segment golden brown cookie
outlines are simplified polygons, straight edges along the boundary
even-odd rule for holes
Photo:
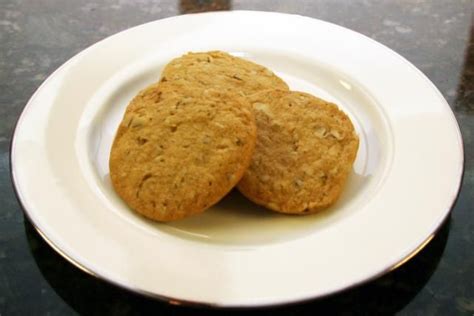
[[[229,93],[212,90],[178,88],[169,83],[153,84],[142,91],[131,101],[119,126],[111,151],[109,164],[112,183],[115,190],[130,207],[139,213],[151,219],[165,221],[180,219],[203,211],[217,202],[237,184],[250,162],[256,139],[256,126],[251,106],[245,99]]]
[[[357,153],[359,141],[349,118],[336,105],[317,98],[306,93],[290,91],[268,90],[254,95],[249,99],[253,106],[257,124],[257,143],[251,164],[238,185],[238,189],[248,198],[256,203],[278,212],[296,214],[309,214],[332,205],[340,195]]]
[[[177,82],[182,85],[190,87],[213,88],[234,92],[244,96],[250,95],[257,92],[268,89],[277,89],[288,90],[288,85],[281,79],[268,69],[262,66],[241,58],[235,57],[222,51],[212,51],[208,52],[189,53],[173,60],[165,67],[161,75],[160,82]]]

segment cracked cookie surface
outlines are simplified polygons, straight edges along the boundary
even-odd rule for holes
[[[221,91],[178,87],[170,83],[159,83],[142,90],[129,104],[119,127],[112,146],[109,163],[111,180],[115,190],[128,205],[137,212],[153,220],[166,221],[180,219],[203,211],[217,202],[237,184],[250,162],[256,139],[256,126],[252,109],[247,100],[236,95]]]
[[[316,212],[333,204],[340,194],[356,157],[359,141],[349,117],[334,104],[324,101],[306,93],[291,91],[268,90],[251,96],[249,100],[253,106],[257,124],[257,143],[251,164],[238,185],[238,189],[248,198],[256,203],[278,212],[296,214],[307,214]]]
[[[164,69],[161,75],[160,82],[173,82],[188,86],[207,88],[211,87],[222,90],[231,91],[243,96],[247,96],[260,91],[268,89],[275,89],[288,90],[288,85],[280,78],[267,68],[244,59],[219,51],[211,51],[209,52],[189,53],[172,60]]]

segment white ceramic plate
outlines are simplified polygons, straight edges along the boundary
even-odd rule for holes
[[[127,289],[176,302],[190,302],[221,306],[257,306],[286,303],[323,296],[363,282],[397,267],[429,241],[448,214],[458,192],[463,168],[463,147],[458,126],[448,105],[434,85],[415,67],[396,53],[365,36],[333,24],[301,16],[259,12],[225,12],[180,16],[141,25],[107,38],[76,55],[51,75],[32,97],[19,120],[12,145],[12,173],[18,195],[29,218],[47,241],[68,260],[90,273]],[[314,216],[294,217],[275,214],[254,205],[235,192],[204,214],[171,224],[153,223],[131,212],[111,189],[108,173],[108,157],[112,139],[128,101],[142,88],[158,79],[161,69],[170,59],[188,51],[216,50],[227,51],[268,66],[289,83],[292,89],[305,91],[336,102],[350,115],[360,136],[361,143],[353,173],[341,199],[332,209]]]

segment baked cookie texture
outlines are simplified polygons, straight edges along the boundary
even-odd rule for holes
[[[189,53],[172,60],[162,71],[160,82],[172,82],[179,83],[184,86],[206,88],[210,87],[221,90],[234,92],[243,96],[247,96],[263,90],[272,89],[289,90],[288,85],[280,78],[267,68],[244,59],[219,51],[212,51],[208,52]]]
[[[238,185],[238,189],[249,199],[274,211],[293,214],[307,214],[316,212],[333,204],[339,197],[355,160],[359,143],[358,137],[350,120],[336,105],[317,98],[307,93],[279,90],[268,90],[254,95],[249,98],[255,113],[257,125],[257,143],[251,164]]]
[[[203,211],[217,202],[237,184],[250,163],[256,140],[256,126],[252,108],[246,99],[228,92],[212,89],[196,89],[165,82],[152,85],[140,92],[129,104],[119,127],[111,149],[109,165],[111,178],[114,189],[131,208],[148,218],[159,221],[168,221],[180,219]]]

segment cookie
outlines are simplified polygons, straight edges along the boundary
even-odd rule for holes
[[[307,214],[316,212],[333,204],[339,197],[356,157],[359,141],[349,117],[334,104],[324,101],[306,93],[291,91],[271,90],[256,94],[249,98],[253,106],[257,124],[257,143],[251,164],[238,185],[238,189],[248,198],[256,203],[278,212],[296,214]]]
[[[262,66],[241,58],[235,57],[229,54],[219,51],[211,51],[209,52],[189,53],[173,60],[165,67],[161,75],[160,82],[177,82],[185,86],[208,88],[212,87],[217,89],[234,92],[243,96],[247,96],[268,89],[275,89],[288,90],[288,85],[281,79],[268,69]]]
[[[250,162],[256,139],[256,126],[251,105],[242,97],[226,92],[211,90],[178,88],[170,83],[153,84],[142,91],[131,101],[120,124],[111,149],[109,165],[112,183],[115,190],[132,209],[148,218],[159,221],[168,221],[180,219],[203,211],[217,202],[237,184]]]

